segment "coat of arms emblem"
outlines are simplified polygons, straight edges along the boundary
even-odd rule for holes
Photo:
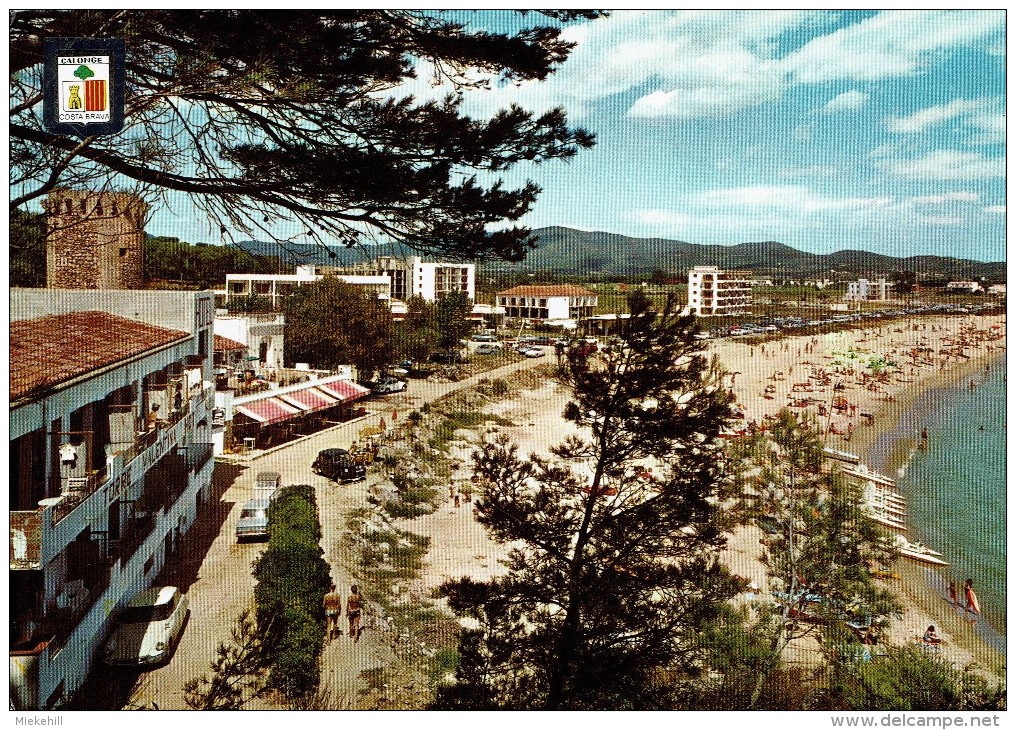
[[[46,38],[45,45],[44,87],[47,100],[44,109],[44,121],[47,128],[57,133],[83,135],[106,134],[118,131],[123,127],[123,75],[125,46],[121,39]]]

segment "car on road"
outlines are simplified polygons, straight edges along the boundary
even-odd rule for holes
[[[147,666],[159,664],[169,660],[178,645],[189,613],[187,596],[174,586],[160,586],[146,589],[133,598],[116,619],[115,627],[104,647],[104,660],[109,665]]]
[[[235,534],[238,541],[246,539],[268,539],[269,527],[268,509],[271,503],[270,499],[258,497],[247,501],[243,505],[240,517],[235,528]]]
[[[355,463],[347,450],[339,448],[331,448],[320,451],[312,466],[312,472],[338,482],[346,483],[360,481],[366,478],[366,468],[363,464]]]
[[[393,377],[385,377],[373,385],[372,389],[372,393],[378,395],[399,392],[403,392],[407,390],[407,382]]]
[[[503,348],[499,343],[484,343],[486,344],[481,344],[474,349],[474,354],[479,355],[489,355],[501,352]]]

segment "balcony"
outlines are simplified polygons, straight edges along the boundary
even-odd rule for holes
[[[87,510],[77,510],[106,484],[109,502],[125,500],[132,484],[136,483],[182,440],[183,432],[182,420],[189,410],[206,411],[210,417],[214,402],[214,388],[206,382],[183,408],[168,419],[159,422],[154,430],[139,434],[129,448],[110,456],[104,469],[93,471],[84,478],[73,482],[60,495],[41,500],[34,510],[10,510],[10,571],[38,571],[46,564],[84,529],[90,526]],[[195,444],[181,450],[188,471],[199,471],[211,457],[211,445]],[[80,512],[80,518],[67,519]]]
[[[190,412],[190,400],[184,400],[179,408],[166,419],[156,420],[153,430],[137,433],[134,443],[124,450],[110,455],[105,468],[90,472],[85,478],[68,480],[68,485],[62,492],[62,499],[54,505],[52,514],[53,524],[57,524],[108,481],[109,476],[118,471],[128,468],[129,464],[156,444],[161,435],[170,430]]]

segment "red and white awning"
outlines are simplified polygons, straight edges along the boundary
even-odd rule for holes
[[[336,379],[329,381],[311,381],[301,388],[279,393],[266,394],[261,398],[234,405],[235,412],[246,416],[262,425],[271,425],[306,414],[321,411],[348,402],[358,400],[369,394],[370,390],[349,381]]]
[[[289,404],[308,412],[313,412],[329,408],[341,402],[338,398],[315,387],[311,387],[304,390],[295,391],[290,393],[283,394],[276,396]]]
[[[271,397],[245,403],[235,407],[235,411],[244,415],[264,425],[268,425],[281,422],[292,418],[303,413],[300,409],[290,405],[275,397]]]
[[[370,393],[369,389],[356,384],[350,381],[339,380],[329,382],[316,384],[318,388],[344,401],[350,401],[357,400],[364,397]]]

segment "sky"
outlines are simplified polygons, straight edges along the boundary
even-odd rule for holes
[[[856,248],[896,256],[930,254],[993,261],[1005,260],[1005,14],[1003,10],[776,11],[616,11],[608,17],[566,26],[563,36],[578,46],[549,80],[465,92],[464,112],[484,117],[512,102],[535,111],[563,105],[571,123],[595,133],[598,145],[568,161],[518,167],[503,177],[513,185],[532,178],[544,191],[522,223],[535,228],[552,225],[706,244],[775,240],[815,254]],[[152,233],[208,240],[208,234],[186,237],[188,206],[158,211],[147,229]],[[492,30],[516,28],[518,21],[505,12],[479,11],[460,15],[471,23]],[[424,64],[415,79],[397,92],[423,99],[442,96],[449,90],[433,84]]]

